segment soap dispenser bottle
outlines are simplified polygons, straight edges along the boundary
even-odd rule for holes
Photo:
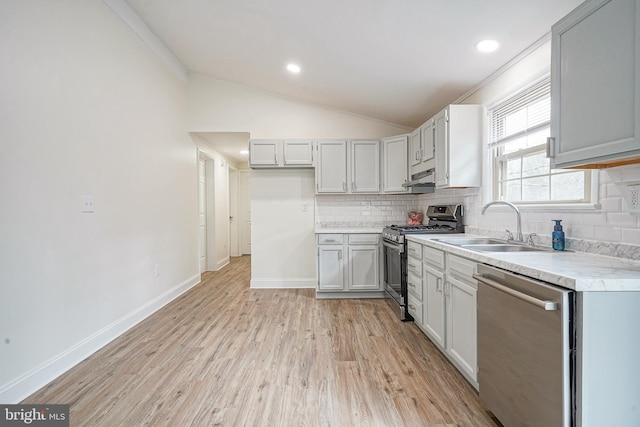
[[[552,236],[552,246],[554,250],[565,250],[565,236],[561,222],[563,220],[551,220],[556,222]]]

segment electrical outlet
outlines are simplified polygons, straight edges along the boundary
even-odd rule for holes
[[[94,200],[93,196],[83,196],[82,195],[81,200],[82,205],[81,210],[82,213],[93,213],[94,211]]]
[[[628,187],[627,192],[627,212],[640,212],[640,185],[633,185]]]

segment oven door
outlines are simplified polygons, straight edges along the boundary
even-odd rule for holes
[[[398,314],[401,320],[412,320],[408,314],[406,308],[406,254],[404,250],[404,245],[392,242],[383,241],[384,273],[384,285],[386,294],[391,305]]]

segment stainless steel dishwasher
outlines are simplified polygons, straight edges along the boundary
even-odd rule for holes
[[[478,343],[479,393],[481,401],[505,427],[520,426],[571,426],[573,418],[572,393],[575,339],[572,320],[575,296],[575,292],[485,265],[479,265],[475,278],[478,282]]]

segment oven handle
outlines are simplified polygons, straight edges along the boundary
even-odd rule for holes
[[[473,274],[473,278],[479,282],[484,284],[509,295],[547,311],[554,311],[558,310],[558,303],[550,301],[544,301],[518,291],[503,285],[495,281],[479,275],[477,274]]]
[[[403,253],[404,252],[404,248],[403,245],[395,244],[388,242],[383,240],[383,245],[393,250],[395,250],[399,252],[399,253]]]

